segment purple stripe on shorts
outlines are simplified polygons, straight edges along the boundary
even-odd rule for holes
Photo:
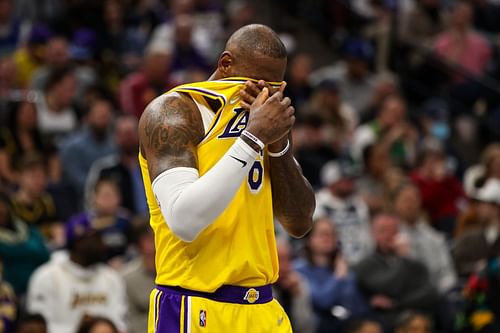
[[[184,299],[184,332],[182,333],[188,333],[188,319],[189,315],[188,311],[191,309],[188,309],[188,296],[185,296]]]
[[[178,287],[174,287],[157,285],[156,288],[162,291],[166,294],[202,297],[216,301],[228,303],[247,304],[263,304],[269,302],[273,299],[271,285],[267,285],[258,287],[250,287],[232,286],[226,285],[221,287],[212,293],[200,292],[186,289]]]
[[[180,331],[181,305],[182,300],[182,296],[176,294],[165,292],[163,291],[160,296],[159,305],[157,311],[157,325],[155,333],[185,333]]]

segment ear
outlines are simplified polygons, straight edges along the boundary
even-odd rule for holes
[[[230,51],[224,51],[219,58],[218,65],[218,69],[221,74],[225,77],[231,76],[232,68],[234,64],[234,60],[233,56]]]

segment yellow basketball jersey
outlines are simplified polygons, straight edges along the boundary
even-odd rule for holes
[[[183,242],[171,232],[160,210],[153,193],[146,160],[140,154],[139,156],[150,213],[150,222],[155,234],[157,281],[158,285],[177,286],[198,291],[213,292],[222,285],[259,286],[275,282],[278,276],[278,267],[274,231],[271,188],[267,152],[263,152],[254,163],[233,199],[220,216],[191,243]],[[246,127],[248,115],[240,106],[239,92],[247,78],[230,78],[222,80],[208,81],[183,85],[170,90],[188,94],[198,106],[202,117],[206,135],[197,148],[198,165],[200,177],[212,168],[223,156]],[[214,103],[219,108],[213,111]],[[281,83],[270,83],[277,86]],[[223,182],[218,186],[226,186]]]

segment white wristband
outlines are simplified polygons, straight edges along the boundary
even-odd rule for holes
[[[284,155],[287,153],[290,147],[290,142],[291,141],[287,140],[287,143],[285,147],[282,151],[276,153],[268,151],[268,155],[271,157],[275,157],[274,158],[283,156]]]
[[[261,140],[251,133],[245,130],[243,130],[241,134],[242,135],[243,135],[250,140],[256,144],[260,147],[260,150],[263,150],[265,147],[265,145]]]

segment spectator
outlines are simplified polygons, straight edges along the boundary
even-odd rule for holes
[[[312,307],[311,296],[308,284],[294,268],[292,264],[292,257],[290,244],[284,239],[277,241],[277,246],[279,265],[280,269],[278,281],[273,285],[273,294],[283,307],[291,322],[294,331],[306,333],[313,333],[316,325]]]
[[[444,295],[457,285],[457,277],[453,265],[451,257],[446,240],[442,234],[432,229],[422,215],[420,193],[418,189],[410,183],[403,183],[393,194],[392,199],[395,213],[402,223],[401,228],[401,233],[409,240],[410,256],[414,259],[424,264],[429,272],[430,279],[441,296]]]
[[[318,324],[317,333],[337,331],[345,324],[345,320],[360,317],[366,310],[366,305],[361,297],[357,288],[354,276],[350,271],[339,244],[334,224],[329,218],[322,218],[316,220],[306,240],[305,249],[305,258],[298,260],[295,264],[297,271],[303,275],[311,288],[311,297],[315,312],[318,318]]]
[[[287,83],[287,92],[298,110],[300,107],[307,103],[311,95],[312,89],[309,83],[309,79],[312,71],[313,61],[312,56],[306,53],[298,53],[290,60],[290,64],[286,79]]]
[[[417,169],[411,173],[411,179],[420,191],[422,202],[422,206],[429,215],[431,223],[436,229],[445,233],[446,235],[451,236],[454,228],[456,219],[460,208],[463,204],[465,200],[464,192],[460,181],[447,169],[446,157],[440,149],[428,148],[421,152],[418,161]]]
[[[16,81],[17,73],[17,67],[11,56],[0,56],[0,120],[4,121],[6,116],[6,112],[8,101],[15,95],[19,92],[19,86]]]
[[[105,247],[100,233],[91,225],[85,221],[73,220],[66,223],[66,238],[69,255],[52,260],[35,271],[29,282],[29,288],[26,302],[28,312],[38,312],[46,318],[49,332],[54,333],[63,333],[74,332],[83,318],[87,316],[106,314],[122,331],[126,331],[125,319],[126,313],[126,294],[123,281],[118,273],[100,262],[105,254]]]
[[[465,232],[461,237],[457,238],[453,246],[452,251],[458,273],[467,277],[490,258],[500,255],[500,181],[495,179],[491,179],[478,191],[474,199],[478,201],[477,208],[477,215],[479,228]]]
[[[37,154],[44,155],[48,164],[48,173],[52,181],[57,181],[59,177],[59,160],[51,147],[47,144],[43,142],[40,132],[37,128],[37,112],[35,104],[29,101],[24,101],[20,102],[12,102],[5,125],[0,128],[0,181],[2,178],[6,184],[17,184],[17,177],[16,172],[22,157],[28,154]]]
[[[53,69],[49,76],[43,93],[39,95],[36,101],[36,108],[38,112],[38,127],[41,133],[49,142],[60,143],[61,139],[75,129],[78,125],[76,112],[72,107],[73,100],[76,92],[76,81],[73,68],[69,67],[64,67],[59,69]]]
[[[154,237],[151,229],[147,222],[136,230],[135,235],[137,242],[137,247],[139,251],[139,256],[128,263],[121,269],[121,273],[124,279],[127,293],[128,303],[128,321],[129,333],[138,333],[147,332],[147,328],[149,305],[149,294],[154,287],[155,267],[155,258]]]
[[[42,66],[45,59],[46,45],[47,40],[51,37],[52,33],[45,25],[36,25],[31,28],[29,37],[25,46],[16,50],[13,58],[16,64],[17,70],[17,76],[18,84],[23,88],[28,88],[31,78],[36,70]]]
[[[49,254],[47,249],[46,249],[42,235],[34,228],[29,226],[23,221],[13,215],[10,204],[9,199],[0,194],[0,254],[5,268],[4,275],[5,281],[9,282],[13,287],[18,296],[24,295],[27,287],[28,281],[33,271],[39,266],[49,259]]]
[[[389,150],[390,157],[394,165],[403,167],[411,165],[414,158],[417,135],[415,129],[410,123],[406,122],[406,103],[401,97],[392,95],[386,98],[376,117],[373,121],[358,127],[354,135],[351,152],[353,157],[357,160],[360,160],[364,148],[369,145],[379,142]]]
[[[91,102],[88,112],[85,118],[86,125],[78,132],[64,141],[61,147],[60,153],[64,179],[68,182],[82,198],[86,178],[93,163],[100,158],[114,154],[117,149],[110,134],[110,130],[113,119],[113,108],[111,104],[107,99],[99,98]]]
[[[408,311],[401,314],[397,320],[396,326],[395,333],[432,333],[432,322],[430,318],[425,314],[413,311]]]
[[[337,66],[322,68],[312,74],[314,80],[313,84],[317,84],[320,81],[327,78],[335,80],[338,83],[342,101],[346,102],[354,108],[358,114],[367,109],[374,89],[374,79],[373,75],[370,71],[370,62],[373,58],[374,53],[373,48],[368,41],[357,38],[353,38],[346,41],[343,50],[343,55],[344,61]]]
[[[334,159],[336,155],[331,146],[327,141],[325,137],[326,125],[320,116],[313,114],[307,114],[304,118],[299,120],[293,130],[294,153],[298,161],[302,168],[304,175],[315,189],[321,187],[320,172],[323,166],[330,160]]]
[[[454,65],[462,68],[473,76],[483,76],[491,59],[492,51],[488,41],[480,35],[473,31],[472,24],[473,12],[472,5],[466,1],[460,0],[455,3],[451,17],[451,24],[449,30],[438,35],[434,43],[434,47],[437,55]],[[454,75],[453,80],[456,83],[463,83],[465,79],[460,75]]]
[[[442,31],[444,27],[444,19],[440,0],[416,0],[416,6],[408,12],[405,18],[401,21],[402,25],[401,30],[401,37],[405,42],[418,47],[427,45],[429,46],[436,35]]]
[[[360,289],[369,300],[375,318],[389,331],[394,327],[397,318],[403,311],[416,309],[431,314],[435,311],[435,303],[437,299],[437,293],[429,277],[429,273],[423,264],[406,256],[409,251],[408,245],[403,243],[398,235],[399,233],[400,223],[397,217],[386,214],[380,214],[373,219],[373,236],[377,245],[376,252],[363,259],[354,269]]]
[[[108,179],[112,180],[118,184],[122,197],[122,206],[135,215],[146,215],[149,213],[145,197],[144,186],[137,156],[139,148],[139,144],[137,128],[137,119],[132,116],[124,116],[117,119],[115,126],[115,139],[118,149],[118,155],[114,155],[100,159],[93,163],[88,175],[85,187],[85,197],[88,203],[90,195],[97,181],[101,179]]]
[[[15,333],[15,327],[14,323],[16,318],[17,312],[17,301],[16,296],[10,284],[3,279],[3,265],[0,258],[0,331],[3,333]]]
[[[28,314],[21,317],[18,323],[16,333],[47,333],[47,325],[46,321],[42,315],[38,314]]]
[[[77,333],[119,333],[118,329],[113,322],[106,318],[100,317],[90,317],[92,318],[85,319],[80,326],[76,332]]]
[[[332,80],[323,80],[315,87],[308,106],[309,112],[320,115],[326,125],[327,131],[327,138],[334,148],[338,155],[346,155],[354,130],[358,123],[358,116],[354,109],[349,105],[341,100],[338,84]]]
[[[122,80],[119,90],[119,97],[121,108],[125,113],[139,118],[147,105],[157,96],[163,93],[173,86],[169,81],[169,77],[168,73],[171,65],[171,54],[153,49],[148,49],[144,57],[141,69],[130,74]]]
[[[492,143],[484,149],[481,155],[480,164],[470,167],[466,172],[464,176],[464,184],[465,192],[470,196],[474,196],[477,190],[484,185],[487,180],[491,178],[500,180],[500,143]]]
[[[0,57],[4,55],[13,53],[16,48],[21,45],[30,29],[28,21],[23,21],[13,16],[13,0],[1,0],[0,3]]]
[[[46,168],[43,159],[38,155],[26,155],[22,161],[19,170],[19,187],[11,199],[12,201],[13,214],[30,225],[35,227],[40,231],[47,241],[60,245],[62,241],[57,232],[61,230],[54,202],[52,196],[46,192],[47,180]]]
[[[120,205],[121,199],[121,195],[117,184],[110,180],[104,179],[96,182],[89,210],[71,217],[68,223],[89,225],[94,229],[99,230],[103,241],[106,247],[103,260],[117,259],[111,263],[121,266],[121,261],[126,252],[130,233],[130,223],[128,213],[123,210]]]
[[[377,323],[373,321],[369,320],[360,320],[352,323],[348,325],[348,327],[342,332],[345,333],[382,333],[382,329],[380,325]]]
[[[368,208],[362,199],[356,192],[354,186],[354,175],[351,166],[346,163],[333,161],[326,164],[321,171],[322,182],[324,186],[316,195],[316,205],[315,218],[326,217],[335,223],[337,232],[339,236],[339,240],[342,245],[342,252],[348,264],[352,266],[372,251],[373,243],[370,235],[369,216]]]
[[[56,68],[60,68],[68,65],[70,59],[70,55],[67,40],[63,36],[53,35],[47,42],[47,50],[45,56],[45,62],[44,66],[38,69],[33,74],[31,78],[30,85],[32,88],[40,91],[43,90],[47,82],[48,77],[50,74],[50,70]]]
[[[363,173],[356,181],[356,189],[368,207],[371,213],[375,213],[380,211],[384,208],[386,191],[385,186],[387,175],[391,168],[391,163],[388,152],[385,146],[381,144],[373,144],[365,147],[363,151]]]

